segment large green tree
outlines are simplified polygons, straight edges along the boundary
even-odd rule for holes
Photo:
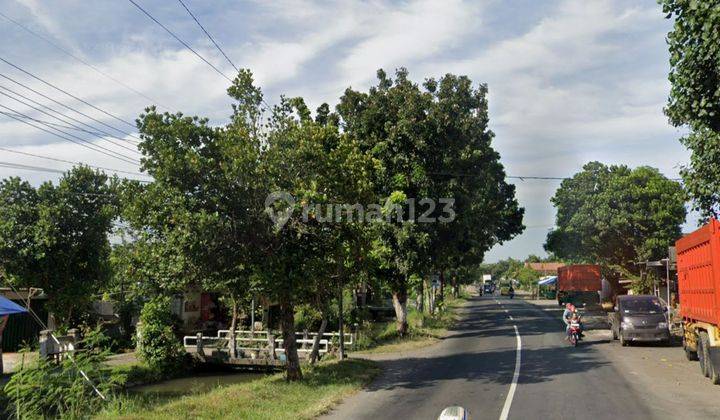
[[[378,71],[378,83],[364,93],[347,88],[337,108],[344,129],[374,161],[373,188],[376,200],[384,205],[385,218],[374,225],[371,255],[377,275],[385,279],[390,286],[397,318],[397,330],[402,335],[407,331],[406,306],[410,275],[460,266],[477,264],[492,245],[511,238],[522,230],[522,212],[514,196],[514,187],[505,183],[505,175],[497,153],[490,145],[494,134],[488,129],[487,90],[484,85],[476,89],[468,78],[448,75],[438,80],[430,79],[420,86],[409,79],[407,70],[399,68],[393,81],[383,70]],[[410,200],[414,200],[415,212],[413,217]]]
[[[143,154],[143,169],[153,176],[155,181],[147,186],[129,182],[123,194],[125,204],[123,216],[132,227],[136,237],[130,251],[123,254],[125,273],[150,293],[175,293],[193,286],[220,293],[228,300],[232,313],[230,352],[235,356],[234,333],[240,305],[251,295],[251,279],[257,268],[266,218],[262,206],[267,188],[258,172],[261,149],[260,90],[252,86],[252,78],[249,72],[241,72],[228,91],[235,100],[231,122],[225,127],[212,127],[207,119],[167,113],[162,114],[151,108],[139,117],[138,124],[142,140],[139,147]]]
[[[666,38],[669,46],[671,70],[669,76],[671,88],[666,112],[672,124],[679,127],[684,126],[690,128],[690,134],[683,138],[682,142],[691,152],[690,165],[681,171],[686,189],[692,198],[696,209],[707,215],[720,216],[720,30],[720,0],[659,0],[667,17],[674,18],[674,26]]]
[[[640,260],[659,259],[667,256],[667,249],[681,234],[680,226],[685,220],[684,194],[680,184],[667,178],[656,169],[648,167],[629,168],[623,165],[608,166],[598,162],[590,162],[584,166],[582,171],[563,181],[551,200],[556,209],[556,228],[548,234],[545,248],[559,258],[577,262],[598,263],[619,266],[630,272],[637,272],[635,263]]]
[[[56,185],[48,181],[36,189],[18,178],[5,179],[0,184],[0,267],[15,285],[25,287],[41,287],[49,296],[48,305],[60,324],[72,323],[81,315],[84,305],[89,305],[97,291],[108,280],[110,273],[108,260],[110,249],[108,236],[113,228],[113,221],[117,215],[117,198],[115,194],[117,181],[98,171],[80,165],[65,173]]]
[[[124,214],[136,231],[135,252],[125,255],[137,265],[129,270],[140,281],[146,277],[150,286],[159,291],[178,291],[192,283],[228,296],[232,302],[234,326],[239,302],[253,294],[261,295],[269,302],[278,304],[285,353],[287,357],[287,379],[294,380],[302,378],[295,337],[294,314],[296,305],[332,295],[345,270],[356,229],[345,229],[346,224],[325,220],[314,210],[303,211],[306,204],[353,203],[362,200],[361,191],[368,188],[369,161],[347,135],[341,134],[328,106],[321,106],[314,120],[302,98],[283,98],[265,118],[262,91],[255,86],[249,71],[241,71],[227,92],[234,99],[232,120],[227,126],[211,127],[205,119],[174,114],[159,114],[152,108],[139,119],[144,168],[156,181],[146,187],[131,183],[124,194],[129,201]]]

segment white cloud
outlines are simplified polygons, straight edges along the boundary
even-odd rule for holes
[[[460,46],[466,35],[477,30],[480,22],[480,4],[476,2],[464,2],[457,0],[439,2],[428,0],[421,0],[402,4],[401,8],[392,8],[388,6],[379,7],[367,22],[363,39],[359,44],[355,45],[339,63],[339,68],[346,85],[361,84],[374,77],[375,71],[379,68],[389,68],[403,66],[410,66],[420,60],[429,58],[442,53],[444,49]]]
[[[378,68],[408,67],[414,80],[451,73],[467,74],[475,81],[490,84],[490,125],[497,135],[495,144],[510,175],[563,175],[575,173],[588,160],[655,166],[675,177],[678,163],[687,161],[687,153],[676,140],[681,134],[669,126],[662,112],[668,91],[665,34],[670,26],[655,3],[625,0],[554,0],[531,10],[514,10],[514,4],[492,1],[371,0],[364,2],[350,1],[282,0],[270,2],[258,0],[228,7],[223,16],[209,21],[237,24],[237,28],[216,27],[223,46],[239,67],[250,67],[271,103],[281,93],[304,96],[312,107],[323,101],[334,103],[346,87],[367,88]],[[36,0],[15,0],[28,9],[43,28],[75,51],[71,38],[81,45],[96,66],[173,109],[222,121],[230,114],[227,81],[128,6],[73,3],[78,22],[92,21],[112,10],[124,19],[104,19],[102,29],[62,21],[58,12]],[[103,108],[131,121],[143,110],[147,101],[67,57],[28,50],[27,45],[7,46],[7,53],[28,69]],[[122,169],[122,163],[41,133],[2,117],[0,121],[0,146],[27,147],[39,154],[62,156]],[[526,225],[537,226],[551,224],[555,212],[548,201],[558,182],[517,182],[519,202],[527,208]],[[203,55],[230,75],[230,67],[181,12],[182,21],[172,21],[172,7],[152,10]],[[490,258],[511,255],[521,257],[530,252],[541,253],[545,230],[536,227],[512,242],[491,252]],[[13,71],[9,72],[56,98],[72,103],[60,94]],[[89,107],[73,104],[90,115],[114,125],[114,121]],[[21,173],[35,180],[57,178],[52,174]],[[3,160],[38,164],[39,160],[11,158],[0,152]],[[0,177],[21,172],[14,170],[0,169]],[[12,101],[0,97],[0,104],[10,105]],[[87,38],[98,34],[102,41]],[[0,73],[10,71],[3,64]]]

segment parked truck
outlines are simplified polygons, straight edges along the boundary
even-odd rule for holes
[[[682,317],[683,335],[683,347],[689,360],[699,360],[701,372],[716,384],[720,384],[720,222],[713,219],[706,225],[676,241],[678,283],[680,316]]]
[[[585,264],[579,265],[570,265],[558,268],[557,293],[558,304],[561,306],[567,303],[572,303],[576,305],[599,304],[599,292],[602,288],[602,277],[599,265]]]

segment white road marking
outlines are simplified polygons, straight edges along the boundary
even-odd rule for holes
[[[506,313],[509,313],[509,310],[508,309],[504,309]]]
[[[513,317],[510,315],[508,315],[508,318],[511,320],[513,320]]]
[[[514,397],[514,394],[516,390],[519,377],[521,362],[521,355],[522,343],[520,334],[516,325],[512,325],[515,331],[517,347],[516,352],[515,370],[514,371],[512,380],[499,420],[507,420],[509,415],[510,408]]]

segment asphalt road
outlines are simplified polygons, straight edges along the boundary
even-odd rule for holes
[[[674,347],[638,346],[623,348],[611,340],[607,331],[591,331],[578,348],[572,348],[564,340],[564,332],[557,309],[499,297],[476,297],[463,308],[463,319],[449,335],[438,344],[413,352],[377,357],[385,372],[365,390],[343,402],[325,417],[329,419],[436,419],[444,407],[458,404],[469,410],[470,419],[658,419],[671,418],[696,419],[720,418],[720,386],[713,386],[700,374],[696,362],[687,362],[681,349]],[[518,364],[518,333],[521,346]]]

